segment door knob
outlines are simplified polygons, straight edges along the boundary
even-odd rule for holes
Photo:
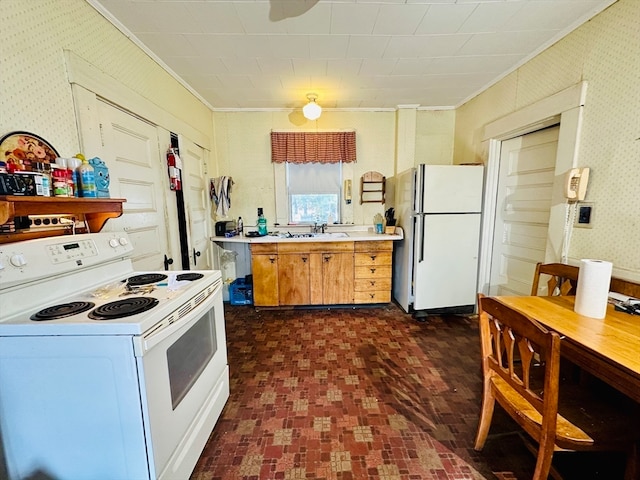
[[[164,256],[164,268],[165,270],[169,270],[169,265],[173,264],[173,260],[172,258],[168,258],[166,254]]]
[[[198,264],[197,263],[197,257],[201,256],[201,252],[200,251],[196,251],[194,247],[193,251],[194,265]]]

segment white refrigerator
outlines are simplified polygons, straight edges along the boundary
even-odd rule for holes
[[[476,299],[484,172],[483,166],[421,165],[400,173],[392,180],[395,197],[394,207],[398,225],[403,228],[405,238],[395,244],[393,268],[393,295],[395,300],[408,314],[411,310],[438,313],[470,313],[474,310]]]

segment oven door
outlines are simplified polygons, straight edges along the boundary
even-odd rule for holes
[[[141,370],[141,392],[146,409],[145,422],[146,435],[152,442],[148,445],[156,478],[188,478],[194,467],[217,420],[229,396],[229,388],[224,317],[220,282],[214,293],[184,317],[143,340],[143,347],[135,349],[143,353],[138,359]]]

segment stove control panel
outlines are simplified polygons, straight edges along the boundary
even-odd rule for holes
[[[102,264],[127,260],[127,266],[131,264],[129,258],[133,250],[133,246],[125,232],[101,232],[94,233],[42,238],[0,245],[0,291],[9,287],[51,277],[55,275],[62,275],[90,268]]]
[[[57,263],[76,260],[98,255],[97,248],[93,240],[87,239],[88,240],[83,240],[57,244],[47,246],[47,252],[53,264]]]

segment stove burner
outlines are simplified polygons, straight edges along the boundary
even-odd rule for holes
[[[128,285],[135,286],[143,285],[160,282],[160,281],[164,280],[168,277],[164,274],[152,273],[148,273],[146,274],[142,274],[129,277],[126,281]]]
[[[109,320],[127,317],[146,311],[156,306],[160,302],[156,298],[148,297],[132,297],[125,299],[104,304],[93,310],[87,315],[94,320]]]
[[[183,280],[188,281],[194,281],[199,279],[203,277],[204,275],[200,273],[184,273],[176,276],[176,280],[179,281]]]
[[[38,321],[42,321],[58,319],[84,312],[93,308],[96,304],[89,302],[73,302],[52,306],[44,309],[31,316],[31,320]]]

